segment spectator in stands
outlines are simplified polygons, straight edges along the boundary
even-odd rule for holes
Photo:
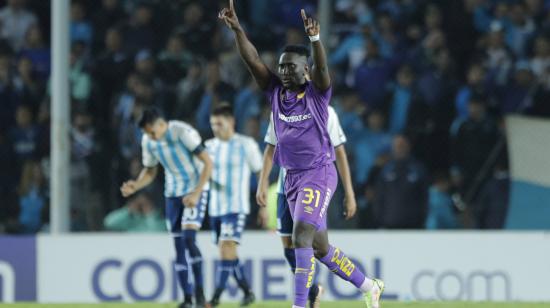
[[[90,221],[92,208],[91,201],[91,172],[89,163],[91,157],[94,153],[96,145],[95,142],[95,133],[92,124],[92,119],[90,114],[83,110],[77,110],[72,117],[72,125],[70,133],[71,143],[71,155],[70,194],[70,199],[72,218],[76,220],[78,224],[72,224],[72,228],[88,230],[92,225]],[[88,200],[88,204],[83,204],[80,200]]]
[[[437,50],[433,55],[433,60],[432,65],[429,66],[419,78],[418,83],[418,90],[423,102],[432,108],[437,109],[445,108],[453,97],[456,91],[457,86],[455,77],[454,64],[450,51],[445,47]]]
[[[448,175],[444,172],[438,172],[434,177],[433,185],[429,188],[428,211],[426,222],[426,229],[453,229],[459,226],[457,218],[455,214],[454,204],[450,193],[451,183]]]
[[[111,115],[111,102],[118,91],[122,90],[126,79],[132,67],[132,62],[130,57],[127,52],[123,49],[123,40],[121,31],[117,28],[111,28],[106,31],[104,43],[105,47],[104,51],[100,53],[94,66],[93,73],[93,77],[96,84],[96,89],[98,94],[97,99],[94,103],[98,106],[96,115],[104,119],[110,119]]]
[[[82,3],[77,1],[71,1],[70,17],[71,21],[70,26],[70,38],[72,43],[79,42],[84,43],[87,47],[91,46],[93,35],[93,30],[92,26],[88,20],[86,20],[86,12],[84,7]]]
[[[358,137],[359,137],[364,126],[361,117],[361,113],[365,110],[365,106],[362,104],[358,95],[353,89],[345,89],[342,94],[335,107],[337,111],[341,126],[348,140],[348,144],[353,144]]]
[[[550,89],[550,38],[541,35],[536,38],[534,45],[534,53],[533,57],[530,61],[531,70],[538,79],[546,89]]]
[[[47,202],[43,176],[40,165],[37,161],[29,160],[23,165],[20,183],[17,190],[19,197],[19,224],[23,233],[36,233],[40,228],[42,224],[41,218],[43,209],[45,208]]]
[[[188,119],[192,116],[193,111],[195,111],[199,105],[202,94],[204,90],[204,86],[206,81],[206,77],[203,71],[203,65],[200,61],[195,60],[191,64],[185,77],[180,80],[177,87],[177,106],[174,113],[177,117]]]
[[[86,69],[85,46],[81,43],[76,43],[71,47],[70,62],[70,69],[69,73],[70,87],[70,91],[71,97],[79,102],[83,103],[87,103],[91,93],[92,82],[91,77],[88,73]]]
[[[37,23],[37,19],[36,16],[25,8],[26,4],[26,0],[7,0],[7,6],[0,10],[0,19],[1,29],[0,33],[3,38],[7,39],[14,51],[19,51],[23,45],[25,37],[29,28]]]
[[[196,114],[196,121],[197,129],[202,133],[211,134],[210,123],[209,125],[210,110],[216,105],[222,102],[225,102],[233,105],[234,101],[235,89],[229,84],[221,79],[220,72],[220,65],[218,61],[210,61],[207,66],[206,79],[206,83],[204,88],[204,92],[201,98]]]
[[[467,83],[459,89],[456,95],[455,102],[455,106],[456,114],[457,118],[463,119],[468,117],[468,105],[470,100],[472,96],[479,96],[487,94],[486,85],[486,74],[485,70],[482,65],[478,63],[473,63],[468,69],[466,79]]]
[[[156,74],[156,60],[153,55],[151,51],[145,49],[139,51],[136,55],[134,60],[135,64],[134,68],[139,77],[149,84],[151,84],[154,90],[156,95],[162,95],[164,90],[164,83],[158,74]]]
[[[449,148],[448,135],[449,129],[454,117],[454,109],[452,102],[455,95],[458,84],[455,77],[454,64],[449,50],[445,47],[437,50],[433,56],[433,63],[424,73],[419,79],[418,84],[419,99],[417,104],[413,104],[407,127],[412,144],[414,144],[414,154],[416,158],[424,162],[426,167],[431,171],[439,169],[446,169],[448,166],[448,150],[441,151]]]
[[[335,50],[328,55],[331,66],[346,66],[343,70],[344,78],[344,82],[348,87],[353,87],[355,83],[355,70],[363,63],[368,51],[367,41],[373,38],[373,27],[369,24],[365,23],[360,25],[360,31],[352,33],[345,37]]]
[[[141,192],[130,199],[124,207],[113,211],[106,216],[104,220],[104,226],[106,230],[114,231],[133,232],[161,232],[166,230],[165,222],[160,212],[155,207],[149,195],[145,192]]]
[[[391,147],[391,136],[385,129],[385,119],[381,110],[371,110],[367,116],[367,127],[361,131],[353,145],[349,144],[353,149],[353,159],[355,167],[353,170],[354,180],[355,184],[359,187],[365,187],[369,175],[379,156],[389,151]]]
[[[159,72],[164,80],[166,82],[171,85],[175,84],[185,76],[193,60],[193,56],[186,47],[180,36],[176,35],[171,35],[168,39],[165,49],[158,55]]]
[[[532,98],[535,93],[537,84],[529,63],[526,61],[518,61],[515,66],[515,71],[513,75],[513,80],[498,89],[499,106],[499,111],[503,114],[516,113],[520,113],[526,110],[532,103]]]
[[[494,169],[493,175],[488,181],[480,192],[480,196],[478,200],[474,205],[475,228],[483,229],[501,229],[505,228],[506,219],[508,211],[510,191],[510,180],[507,168],[505,162],[498,162]]]
[[[408,60],[413,67],[415,71],[420,72],[425,72],[423,71],[430,68],[435,64],[434,57],[439,49],[446,48],[447,42],[447,37],[441,26],[442,22],[441,12],[439,8],[432,4],[427,7],[424,17],[424,30],[425,35],[421,37],[419,42],[414,41],[416,44],[408,54]],[[408,35],[415,36],[414,32]]]
[[[377,217],[375,217],[375,212],[376,210],[375,205],[377,193],[377,183],[380,173],[391,157],[391,153],[383,153],[377,157],[367,176],[366,184],[362,187],[364,190],[362,195],[359,195],[358,201],[359,221],[359,226],[362,228],[372,229],[378,227]]]
[[[214,50],[211,48],[212,44],[212,38],[215,31],[215,25],[205,19],[203,7],[197,2],[190,2],[184,9],[182,14],[183,22],[180,26],[175,29],[175,32],[182,37],[184,43],[195,56],[201,55],[209,59],[214,56]]]
[[[456,120],[451,129],[451,161],[452,165],[451,174],[453,178],[453,183],[464,193],[470,190],[476,176],[496,144],[499,133],[495,121],[486,113],[486,103],[484,97],[474,96],[470,99],[468,107],[468,118],[461,120]]]
[[[39,133],[33,119],[32,111],[30,107],[25,105],[20,105],[17,109],[15,114],[16,122],[16,126],[11,129],[10,134],[10,140],[15,158],[15,164],[19,173],[25,161],[35,159],[37,152],[39,140],[38,141]],[[14,179],[19,180],[18,176]]]
[[[335,2],[335,15],[334,19],[338,22],[347,25],[353,25],[357,23],[361,24],[372,23],[374,17],[374,13],[367,3],[361,0],[339,0]],[[383,4],[384,3],[380,3],[379,10],[384,12]]]
[[[91,19],[94,33],[94,39],[93,50],[97,51],[101,50],[105,38],[109,29],[119,26],[119,23],[127,17],[125,13],[120,6],[120,2],[117,0],[102,0],[102,4],[100,8],[96,9]]]
[[[30,59],[23,57],[17,61],[17,71],[13,79],[14,86],[20,94],[20,103],[30,106],[34,115],[38,110],[38,108],[44,94],[44,83],[39,80],[34,72],[33,65]]]
[[[30,59],[33,65],[33,71],[40,80],[45,81],[49,78],[51,62],[50,48],[45,44],[42,32],[38,25],[32,25],[26,33],[24,45],[19,53],[19,57],[22,57]]]
[[[527,43],[532,37],[535,31],[535,23],[531,16],[528,15],[524,2],[516,2],[511,5],[509,17],[511,22],[506,29],[506,40],[507,44],[512,50],[517,57],[521,58],[525,56],[527,49]]]
[[[389,104],[388,131],[393,134],[397,134],[404,133],[410,127],[412,128],[414,122],[420,116],[420,121],[426,118],[426,111],[422,111],[418,112],[419,109],[426,109],[420,101],[415,87],[415,76],[411,66],[405,65],[398,70],[396,83],[389,92],[389,96],[388,100]],[[425,114],[417,114],[422,112]]]
[[[382,106],[384,100],[386,85],[392,76],[393,72],[392,64],[388,60],[381,57],[377,43],[372,39],[367,40],[367,48],[368,52],[364,61],[357,69],[355,72],[355,89],[359,94],[362,101],[370,108],[378,108]]]
[[[144,49],[151,49],[156,50],[158,49],[157,34],[155,34],[155,30],[152,23],[153,19],[153,13],[152,8],[144,3],[142,2],[133,10],[131,18],[124,30],[124,46],[129,53],[132,54]]]
[[[402,43],[402,38],[400,34],[397,30],[397,27],[389,12],[383,12],[383,11],[378,14],[377,23],[377,27],[376,40],[379,46],[380,54],[383,58],[397,60],[401,60],[403,54]]]
[[[505,35],[503,22],[499,21],[495,21],[491,23],[490,32],[486,35],[485,42],[482,42],[481,46],[481,50],[484,66],[487,67],[490,78],[493,83],[498,86],[502,86],[508,82],[508,78],[510,71],[513,67],[513,56],[512,52],[505,42]]]
[[[235,94],[234,113],[236,116],[236,131],[240,133],[244,132],[247,125],[259,125],[257,118],[260,114],[264,98],[263,94],[252,77],[247,77],[248,81],[242,89]],[[258,130],[251,132],[252,134],[247,133],[248,136],[259,134],[259,126]],[[253,123],[255,124],[250,124],[249,122]]]
[[[376,199],[374,205],[374,215],[380,228],[397,229],[419,229],[424,228],[425,224],[428,202],[428,177],[422,164],[414,159],[410,154],[410,145],[406,136],[398,135],[393,139],[392,158],[383,168],[377,179],[376,194]]]
[[[85,46],[80,41],[72,45],[70,55],[69,88],[71,98],[78,104],[77,108],[82,108],[86,107],[92,90],[92,80],[86,69]],[[51,96],[51,76],[48,85],[48,92]]]
[[[128,105],[120,106],[115,115],[116,117],[118,140],[119,153],[124,160],[128,160],[140,151],[142,133],[136,123],[144,108],[153,105],[161,105],[155,102],[154,91],[150,84],[138,77],[132,90],[133,92],[127,101],[122,101],[120,102]]]

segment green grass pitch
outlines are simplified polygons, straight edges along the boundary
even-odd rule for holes
[[[459,302],[429,302],[409,302],[405,303],[401,302],[383,302],[381,308],[446,308],[501,308],[550,308],[550,303],[481,303]],[[177,304],[163,304],[151,303],[129,304],[44,304],[22,303],[20,304],[0,304],[0,307],[26,308],[108,308],[176,308]],[[356,301],[350,302],[343,301],[339,302],[322,302],[321,308],[362,308],[367,307],[363,303]],[[249,307],[254,308],[287,308],[291,307],[291,302],[259,302]],[[221,304],[218,308],[235,308],[240,306],[236,304]]]

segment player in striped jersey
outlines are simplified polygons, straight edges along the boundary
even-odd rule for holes
[[[350,219],[355,215],[356,209],[356,202],[351,180],[351,177],[345,149],[343,145],[347,140],[345,135],[342,129],[337,115],[332,106],[329,105],[327,127],[331,143],[335,149],[337,167],[345,190],[345,206],[344,215],[346,219]],[[283,244],[285,257],[290,266],[293,273],[296,267],[296,262],[294,250],[292,243],[292,232],[294,225],[286,198],[284,192],[284,183],[286,172],[285,168],[280,168],[277,186],[277,232],[280,236]],[[273,126],[273,116],[271,116],[269,127],[263,142],[267,143],[263,158],[263,165],[258,186],[257,197],[258,204],[265,206],[267,202],[268,179],[273,163],[273,153],[277,143],[277,139]],[[319,300],[322,293],[322,287],[312,283],[308,297],[310,303],[310,307],[319,307]]]
[[[218,306],[220,297],[225,288],[229,277],[232,273],[245,295],[240,306],[247,306],[255,300],[238,259],[237,248],[244,228],[246,217],[250,212],[250,177],[252,172],[258,173],[262,166],[262,159],[258,144],[250,137],[235,133],[234,127],[235,121],[231,106],[224,104],[213,109],[210,119],[211,127],[215,137],[205,142],[206,149],[214,163],[210,184],[209,211],[215,241],[219,247],[221,258],[221,265],[217,270],[217,279],[215,292],[210,303],[213,307]]]
[[[176,260],[175,267],[185,298],[179,308],[188,308],[192,307],[193,290],[189,280],[188,260],[191,264],[194,280],[196,307],[205,307],[206,302],[204,296],[203,288],[202,255],[196,243],[196,232],[201,227],[206,211],[206,204],[208,196],[207,187],[212,168],[212,162],[201,143],[201,137],[195,129],[185,122],[165,120],[158,108],[150,107],[144,111],[138,124],[144,133],[142,139],[142,158],[144,167],[136,180],[129,180],[122,185],[121,190],[124,197],[128,197],[153,182],[156,177],[159,163],[164,167],[165,179],[166,216],[167,226],[173,237],[176,251]],[[190,258],[185,257],[187,252]]]

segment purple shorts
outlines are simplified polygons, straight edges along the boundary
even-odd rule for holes
[[[301,221],[315,226],[318,231],[327,229],[327,224],[326,215],[331,198],[337,187],[338,178],[335,166],[331,163],[314,169],[294,171],[290,170],[287,173],[284,185],[284,189],[292,218],[295,221]]]

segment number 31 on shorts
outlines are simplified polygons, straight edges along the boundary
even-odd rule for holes
[[[302,203],[308,205],[312,203],[315,199],[315,207],[318,207],[319,203],[320,195],[321,194],[319,190],[314,190],[310,188],[304,188],[303,191],[307,194],[303,197],[308,198],[303,200],[302,199]]]

